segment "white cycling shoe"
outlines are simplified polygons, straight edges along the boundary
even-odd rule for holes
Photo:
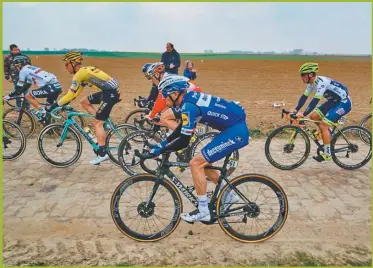
[[[210,212],[205,213],[201,213],[198,208],[195,210],[189,213],[182,213],[181,216],[182,219],[187,222],[191,222],[206,221],[210,221],[211,219],[211,217]]]
[[[98,155],[95,159],[89,161],[90,164],[93,165],[99,165],[101,162],[106,161],[110,158],[109,157],[107,153],[104,157],[103,155],[103,157]]]

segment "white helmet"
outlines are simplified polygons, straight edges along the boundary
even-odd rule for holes
[[[189,87],[189,79],[186,77],[178,75],[169,75],[165,77],[163,77],[158,86],[159,91],[161,91],[164,98],[166,98],[166,97],[174,92],[183,92],[183,91],[188,89]]]

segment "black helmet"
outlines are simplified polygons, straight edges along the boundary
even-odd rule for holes
[[[31,62],[29,58],[27,56],[23,55],[18,55],[13,58],[13,64],[14,66],[21,65],[21,67],[22,67],[26,65],[31,64]]]

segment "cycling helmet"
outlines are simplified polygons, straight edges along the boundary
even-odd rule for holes
[[[146,76],[153,77],[154,73],[164,73],[165,71],[165,66],[163,62],[156,62],[158,63],[154,63],[149,66],[146,72]]]
[[[148,68],[152,65],[151,63],[147,63],[143,65],[142,70],[142,71],[147,79],[149,80],[152,78],[148,76],[147,73]]]
[[[175,75],[168,75],[161,80],[158,86],[159,91],[163,92],[162,93],[163,98],[165,98],[171,94],[175,92],[179,92],[179,93],[183,92],[189,88],[189,79],[183,76]]]
[[[21,67],[26,66],[26,65],[31,64],[30,59],[26,56],[22,55],[18,55],[13,58],[13,65],[16,66],[21,65]]]
[[[303,64],[300,68],[299,70],[300,74],[317,73],[319,68],[318,67],[318,63],[315,63],[310,62]]]
[[[63,56],[62,60],[63,60],[67,62],[74,62],[81,63],[83,60],[83,54],[81,52],[77,52],[72,51],[68,52]]]

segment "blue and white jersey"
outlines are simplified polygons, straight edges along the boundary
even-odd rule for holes
[[[312,84],[308,84],[304,93],[304,95],[308,97],[312,91],[315,91],[316,93],[314,97],[320,99],[324,97],[329,100],[345,100],[348,96],[348,89],[346,86],[339,82],[330,78],[323,76],[317,76],[314,83]]]
[[[185,135],[190,135],[192,134],[197,123],[203,123],[208,125],[217,130],[222,131],[236,124],[246,120],[246,115],[243,107],[232,101],[228,101],[224,99],[207,94],[198,92],[187,92],[184,96],[181,104],[182,122],[182,128],[181,133]]]

